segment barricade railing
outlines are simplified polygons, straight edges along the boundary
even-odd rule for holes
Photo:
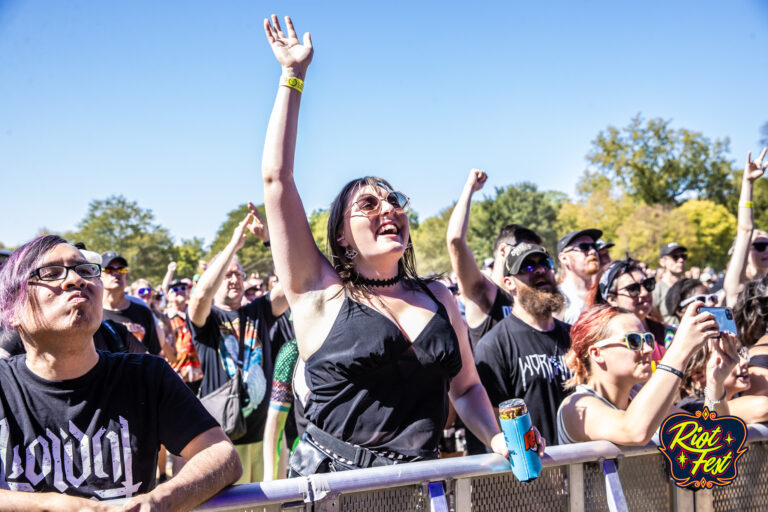
[[[739,460],[739,475],[730,486],[694,492],[677,487],[668,479],[663,459],[655,441],[641,447],[619,447],[607,441],[548,447],[542,460],[544,468],[540,477],[532,482],[520,483],[512,476],[508,461],[494,454],[443,459],[234,486],[222,492],[196,509],[202,511],[251,511],[266,512],[289,511],[336,512],[429,510],[429,482],[443,482],[449,510],[459,512],[524,510],[581,512],[607,510],[701,512],[717,511],[768,510],[768,428],[764,425],[750,425],[748,432],[749,451]]]

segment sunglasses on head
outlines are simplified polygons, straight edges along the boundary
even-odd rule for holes
[[[656,281],[654,277],[649,277],[645,279],[638,283],[636,282],[619,289],[618,291],[626,291],[627,295],[634,298],[639,296],[641,293],[641,288],[645,288],[648,292],[652,292],[655,289]]]
[[[768,242],[764,242],[762,241],[760,242],[753,242],[752,245],[753,249],[757,252],[764,252],[768,246]]]
[[[717,304],[719,300],[718,294],[700,294],[688,298],[680,302],[679,307],[683,308],[696,301],[699,301],[704,303]]]
[[[655,338],[653,334],[649,332],[642,333],[638,332],[629,332],[622,335],[609,338],[597,342],[592,346],[599,348],[618,343],[624,343],[627,349],[634,351],[640,351],[644,342],[653,350],[655,347]]]
[[[372,216],[377,215],[381,212],[382,204],[382,199],[376,195],[372,194],[366,194],[359,198],[352,204],[356,205],[360,212],[367,216]],[[396,210],[403,211],[407,211],[409,207],[409,198],[401,192],[395,191],[390,191],[383,200],[388,203]]]
[[[571,246],[567,252],[571,252],[577,250],[585,254],[589,253],[591,250],[598,251],[597,245],[593,241],[592,243],[586,242],[575,244],[575,245]]]
[[[541,268],[546,271],[552,270],[554,266],[551,258],[543,258],[537,262],[525,261],[523,263],[520,267],[518,274],[530,274],[534,272],[539,268]]]
[[[110,267],[108,266],[103,268],[102,269],[103,272],[111,275],[122,274],[126,274],[127,272],[127,267]]]
[[[137,295],[142,296],[146,296],[152,294],[152,289],[148,287],[142,287],[137,290]]]

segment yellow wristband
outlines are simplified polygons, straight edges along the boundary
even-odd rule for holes
[[[298,78],[292,77],[290,78],[285,78],[281,79],[280,85],[288,87],[293,89],[299,92],[299,93],[303,93],[304,81]]]
[[[752,208],[753,206],[753,202],[751,201],[748,201],[744,202],[740,202],[739,207],[748,208]]]

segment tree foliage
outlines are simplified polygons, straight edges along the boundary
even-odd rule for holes
[[[419,224],[417,229],[411,229],[411,239],[414,246],[418,273],[422,275],[426,275],[432,272],[450,274],[451,266],[446,244],[447,224],[454,206],[442,209],[438,215],[428,218]]]
[[[182,240],[181,244],[174,248],[174,259],[177,263],[177,268],[173,278],[192,278],[196,273],[200,272],[199,265],[200,260],[204,260],[206,256],[205,244],[203,239],[198,237],[194,237],[191,239],[186,239]]]
[[[688,198],[708,199],[724,205],[732,191],[728,185],[733,172],[732,163],[724,156],[729,150],[729,139],[711,141],[700,133],[682,128],[676,129],[670,128],[671,121],[659,118],[646,121],[639,114],[631,120],[629,125],[622,129],[611,126],[597,135],[587,159],[595,167],[588,171],[584,181],[594,180],[597,175],[603,175],[637,201],[647,204],[678,205]]]
[[[128,262],[132,279],[143,277],[155,284],[159,284],[167,269],[167,264],[174,258],[174,243],[167,229],[155,223],[154,215],[151,210],[142,208],[135,202],[127,200],[124,196],[112,196],[104,200],[94,200],[90,202],[88,212],[75,231],[65,235],[70,241],[83,241],[89,249],[97,252],[116,251],[123,255]]]
[[[704,200],[691,200],[686,202],[677,209],[688,219],[688,223],[692,230],[696,241],[691,245],[687,246],[689,258],[688,266],[696,265],[701,267],[710,266],[719,269],[724,268],[728,260],[728,249],[731,245],[736,235],[737,227],[736,217],[723,206]]]
[[[272,273],[274,268],[270,249],[264,246],[261,240],[248,233],[245,244],[237,253],[240,262],[246,272],[257,272],[265,274]],[[211,245],[209,256],[211,258],[223,250],[230,241],[235,228],[249,214],[248,204],[242,204],[228,213],[225,221],[221,224]],[[262,204],[257,207],[263,218],[267,218]]]
[[[327,227],[329,215],[329,211],[326,209],[319,209],[314,211],[310,214],[309,221],[310,229],[317,245],[321,252],[328,257],[330,253],[330,249],[327,238]]]
[[[542,238],[544,244],[550,251],[554,249],[558,238],[557,225],[557,212],[563,200],[563,194],[552,192],[539,191],[535,184],[527,182],[496,188],[494,196],[472,204],[468,234],[468,242],[475,256],[479,260],[492,256],[494,242],[501,227],[513,223],[521,224],[537,232]]]

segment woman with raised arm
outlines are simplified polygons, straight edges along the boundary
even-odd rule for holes
[[[655,345],[654,336],[645,330],[639,319],[629,310],[608,305],[598,305],[583,313],[570,330],[572,346],[566,357],[566,363],[574,376],[565,385],[575,387],[575,392],[563,401],[557,415],[559,444],[598,440],[607,440],[619,445],[643,445],[648,443],[667,415],[681,410],[670,406],[678,396],[678,389],[688,361],[699,348],[708,343],[711,350],[706,376],[705,404],[722,416],[728,414],[723,383],[738,360],[735,337],[729,333],[719,333],[713,314],[699,311],[702,302],[693,302],[684,315],[672,343],[654,372],[651,371],[651,354]],[[635,395],[633,388],[639,383],[645,383]]]
[[[310,422],[305,437],[290,460],[293,475],[382,465],[437,457],[437,444],[448,411],[448,394],[465,423],[498,454],[507,454],[505,443],[486,393],[477,376],[462,319],[450,292],[441,283],[422,280],[415,272],[407,212],[409,199],[380,177],[360,178],[345,185],[330,207],[328,237],[333,265],[325,259],[315,244],[293,176],[298,114],[306,73],[314,52],[308,32],[300,43],[289,17],[284,31],[275,15],[264,23],[266,36],[282,70],[276,99],[268,126],[263,156],[263,174],[266,212],[270,222],[272,252],[276,270],[292,310],[300,356],[305,362],[305,374],[311,394],[305,413]]]
[[[766,146],[756,160],[751,160],[751,152],[748,152],[742,179],[742,183],[738,208],[738,229],[723,283],[725,294],[725,304],[732,307],[736,302],[741,286],[748,281],[764,277],[768,274],[768,233],[754,229],[753,198],[754,183],[765,173],[768,163],[763,164],[768,148]]]

